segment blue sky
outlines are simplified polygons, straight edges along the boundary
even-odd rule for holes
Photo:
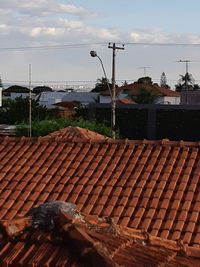
[[[104,0],[98,1],[82,0],[0,0],[0,35],[1,39],[0,50],[1,57],[0,66],[0,74],[3,81],[17,83],[28,80],[28,65],[32,64],[32,78],[35,85],[41,83],[46,84],[51,81],[59,82],[63,86],[77,84],[82,84],[87,87],[93,85],[97,79],[103,75],[102,70],[97,60],[89,56],[90,50],[96,50],[103,60],[109,79],[111,75],[111,50],[107,48],[108,42],[133,43],[125,46],[125,50],[117,52],[117,78],[120,84],[123,80],[134,81],[144,74],[142,67],[147,67],[147,74],[151,76],[155,82],[159,82],[161,72],[165,71],[169,84],[173,87],[179,78],[179,75],[184,73],[185,65],[176,62],[181,59],[188,59],[192,61],[189,65],[189,70],[193,75],[196,81],[200,83],[200,75],[199,71],[200,63],[200,47],[168,46],[135,46],[134,43],[179,43],[200,44],[200,27],[199,18],[200,2],[196,0],[170,0],[166,1],[158,0],[126,0],[122,1]],[[47,46],[58,45],[84,44],[80,47],[65,47],[58,49],[16,49],[20,47]],[[15,50],[3,49],[1,48],[16,48]],[[104,45],[96,45],[100,42]]]
[[[98,13],[100,16],[94,19],[99,24],[106,26],[114,27],[116,26],[123,30],[129,31],[134,29],[145,28],[143,29],[150,28],[160,27],[169,32],[192,32],[199,32],[199,16],[200,2],[197,0],[190,1],[182,0],[170,0],[166,1],[160,0],[140,0],[136,1],[132,0],[116,1],[111,0],[109,1],[101,0],[103,1],[92,1],[88,0],[86,1],[71,1],[75,4],[81,5],[93,11]]]

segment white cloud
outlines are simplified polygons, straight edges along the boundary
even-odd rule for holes
[[[5,24],[0,24],[0,34],[3,35],[9,35],[11,29]]]
[[[129,36],[130,36],[131,40],[135,42],[149,42],[162,43],[169,42],[169,36],[164,33],[163,33],[162,29],[158,28],[154,28],[156,29],[149,29],[133,32],[131,32]]]
[[[22,15],[37,16],[42,16],[71,15],[78,16],[79,18],[84,19],[92,17],[96,15],[94,12],[91,12],[81,7],[78,7],[74,5],[64,4],[62,3],[58,0],[19,0],[21,1],[15,0],[1,0],[1,10],[4,10],[4,12],[12,12],[13,10],[13,15],[17,13]]]
[[[31,37],[46,36],[55,36],[62,35],[64,32],[64,30],[58,28],[50,27],[43,28],[39,27],[34,27],[36,28],[33,28],[29,30],[29,34]]]
[[[182,34],[172,33],[174,34],[165,33],[162,29],[156,28],[158,29],[152,29],[138,30],[130,33],[129,36],[130,40],[133,42],[139,42],[159,43],[186,43],[193,44],[200,43],[200,34],[192,34],[190,33],[186,34]]]

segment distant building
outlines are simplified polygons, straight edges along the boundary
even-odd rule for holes
[[[83,105],[86,106],[91,103],[94,103],[99,101],[99,93],[87,92],[69,92],[71,93],[67,93],[63,98],[63,101],[68,102],[78,102]]]
[[[50,92],[46,91],[48,92],[43,92],[40,94],[39,95],[37,99],[40,105],[41,105],[51,108],[49,107],[54,108],[56,107],[54,106],[53,105],[59,102],[62,102],[63,97],[68,93],[64,92]]]
[[[39,96],[38,98],[40,106],[41,105],[43,105],[48,107],[55,108],[55,104],[61,102],[78,102],[83,105],[86,106],[91,103],[93,103],[97,102],[99,97],[99,93],[83,92],[42,92]]]
[[[29,89],[26,87],[15,85],[9,87],[8,88],[3,90],[3,96],[11,99],[16,99],[14,98],[20,97],[25,98],[29,96]]]
[[[181,104],[197,105],[200,105],[200,90],[182,90],[181,93]]]
[[[116,98],[117,100],[126,99],[131,99],[136,101],[137,96],[140,92],[141,88],[144,88],[148,90],[153,90],[158,96],[155,101],[154,104],[180,104],[180,93],[169,89],[161,87],[156,84],[147,84],[133,83],[117,88],[116,89]],[[111,99],[109,91],[105,91],[100,93],[100,103],[110,103]]]

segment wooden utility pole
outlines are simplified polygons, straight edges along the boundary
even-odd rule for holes
[[[116,45],[114,42],[113,44],[109,43],[108,48],[111,48],[113,50],[112,59],[112,95],[111,99],[112,111],[111,120],[112,136],[114,140],[116,137],[116,90],[115,73],[115,64],[116,50],[124,50],[124,45],[121,46],[123,47],[116,46]]]
[[[31,86],[31,64],[29,64],[29,125],[28,130],[29,128],[29,135],[27,136],[32,137],[32,101]]]
[[[177,62],[181,63],[185,63],[186,65],[186,69],[185,80],[186,94],[186,104],[188,104],[188,81],[189,83],[188,79],[189,75],[188,70],[188,63],[193,61],[189,60],[180,60]]]

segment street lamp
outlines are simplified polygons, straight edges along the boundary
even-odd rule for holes
[[[111,110],[112,110],[111,115],[111,126],[112,136],[114,140],[115,138],[115,111],[116,105],[115,105],[116,103],[115,94],[112,93],[107,77],[103,63],[100,57],[98,56],[96,51],[90,51],[90,55],[93,57],[97,57],[99,60],[101,64],[103,71],[104,75],[106,79],[107,84],[111,99],[111,107],[112,105]]]

